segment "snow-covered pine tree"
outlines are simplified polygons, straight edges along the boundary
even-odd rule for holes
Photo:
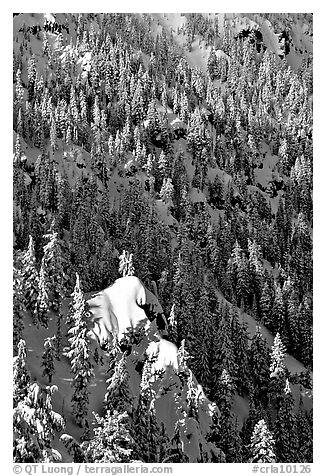
[[[43,237],[47,240],[47,244],[43,248],[44,252],[42,260],[42,265],[45,271],[46,286],[49,298],[49,303],[54,310],[58,310],[61,302],[65,294],[66,288],[65,284],[66,284],[67,277],[64,270],[63,261],[62,250],[58,236],[58,232],[54,231],[55,223],[53,220],[49,232]]]
[[[276,461],[274,450],[274,446],[275,442],[271,433],[268,429],[266,424],[264,420],[262,419],[255,425],[252,436],[251,441],[251,457],[250,462],[255,463],[272,463]]]
[[[234,347],[233,343],[231,339],[231,331],[230,320],[227,309],[222,307],[222,319],[219,326],[218,332],[216,332],[213,344],[215,353],[213,359],[212,366],[216,376],[221,375],[223,370],[225,369],[231,378],[234,379],[238,372],[237,364],[236,363],[234,353]],[[215,386],[219,387],[219,383],[215,380]],[[216,388],[212,389],[215,393]]]
[[[57,352],[56,345],[56,336],[53,337],[49,337],[44,340],[44,348],[45,350],[42,355],[42,361],[41,366],[44,367],[43,373],[44,374],[42,375],[47,377],[49,383],[51,383],[52,379],[53,374],[54,376],[55,370],[54,361],[56,357]]]
[[[219,383],[216,394],[217,396],[217,403],[218,407],[223,415],[226,416],[230,415],[232,403],[235,392],[235,386],[233,381],[226,369],[223,369],[222,373],[219,380]]]
[[[13,397],[14,407],[21,401],[22,401],[27,394],[27,388],[30,382],[30,375],[27,369],[27,364],[26,343],[22,338],[17,345],[18,355],[14,357],[13,368]]]
[[[71,456],[74,463],[85,463],[89,462],[87,458],[84,450],[80,443],[72,436],[67,434],[63,434],[60,436],[60,440],[63,444],[67,450],[68,454]]]
[[[277,461],[281,463],[292,463],[298,461],[298,438],[296,428],[296,418],[293,412],[294,400],[292,396],[289,382],[287,379],[280,406],[274,426],[275,448],[275,452],[277,456]]]
[[[247,326],[244,321],[240,324],[238,316],[238,312],[235,307],[232,312],[231,330],[232,340],[234,343],[234,351],[235,361],[237,365],[237,374],[235,378],[235,381],[238,393],[243,396],[246,391],[247,394],[249,389],[250,373],[248,361],[248,346],[249,338],[248,333]]]
[[[175,304],[173,304],[168,318],[168,326],[169,336],[169,340],[175,344],[177,344],[178,337],[177,330],[177,326],[175,312]]]
[[[22,332],[24,328],[24,322],[23,320],[25,308],[23,290],[22,273],[20,269],[14,267],[13,270],[13,345],[15,354],[18,350],[18,344],[22,337]]]
[[[128,412],[126,413],[130,414],[132,409],[132,399],[130,393],[128,381],[129,381],[128,372],[126,365],[126,356],[124,352],[120,357],[116,356],[114,361],[116,361],[113,374],[107,381],[107,391],[104,398],[105,405],[107,410],[111,412],[117,411],[119,413]]]
[[[296,416],[296,425],[298,444],[298,449],[297,460],[300,462],[313,462],[313,437],[312,418],[309,418],[308,412],[304,409],[301,395],[300,394],[299,410]]]
[[[103,418],[94,413],[95,423],[94,436],[90,441],[86,441],[82,443],[81,447],[84,452],[86,461],[94,463],[128,463],[133,462],[133,450],[135,443],[132,438],[129,427],[130,423],[127,413],[109,412],[109,410]]]
[[[252,396],[256,405],[260,403],[266,407],[268,400],[268,395],[270,376],[270,356],[266,341],[261,332],[261,328],[257,325],[254,336],[253,336],[249,350],[249,369],[252,385]]]
[[[211,373],[210,356],[212,352],[212,336],[213,330],[212,326],[213,318],[210,308],[209,295],[209,288],[205,283],[201,289],[196,312],[198,316],[195,322],[195,334],[196,338],[193,347],[193,369],[197,379],[203,387],[205,392],[208,390],[211,379]]]
[[[135,274],[135,270],[133,264],[133,254],[128,252],[128,251],[123,250],[122,254],[119,257],[119,272],[123,277],[128,276],[132,276]]]
[[[34,312],[40,324],[45,327],[48,327],[48,321],[49,301],[47,285],[46,278],[46,274],[45,267],[43,261],[41,267],[38,280],[38,293],[36,301],[35,306]]]
[[[286,369],[285,362],[286,350],[284,346],[280,337],[279,333],[277,333],[274,340],[271,350],[270,377],[270,385],[269,390],[271,402],[275,404],[279,408],[280,403],[282,399],[286,382]]]
[[[66,354],[70,361],[71,365],[71,371],[73,375],[72,385],[74,392],[71,400],[73,413],[76,422],[79,426],[83,427],[87,419],[89,398],[88,386],[91,380],[94,375],[93,368],[91,361],[91,354],[89,346],[88,329],[85,317],[85,305],[84,296],[80,286],[80,282],[78,274],[76,272],[76,283],[73,294],[73,301],[71,318],[72,324],[68,331],[69,349]]]
[[[61,306],[60,306],[57,317],[57,322],[55,340],[56,355],[56,359],[59,361],[61,360],[62,348],[62,329],[63,315],[62,311]]]
[[[173,184],[171,178],[163,178],[163,183],[160,192],[160,197],[163,201],[163,202],[169,206],[171,206],[174,192],[174,189]]]
[[[132,434],[136,443],[136,447],[135,451],[139,459],[147,463],[159,462],[160,429],[156,420],[155,401],[156,395],[151,382],[152,373],[151,368],[152,364],[152,360],[147,360],[143,368],[142,377],[140,387],[140,393],[137,410],[135,411],[132,426],[133,430]]]
[[[23,253],[22,258],[22,274],[24,295],[27,309],[29,309],[32,313],[35,317],[35,307],[39,290],[38,282],[39,280],[39,275],[36,266],[36,262],[33,236],[29,236],[29,242],[28,249]],[[35,318],[34,320],[35,324],[36,322]]]
[[[27,394],[24,399],[18,402],[14,409],[13,419],[14,433],[14,454],[13,459],[15,463],[36,463],[45,462],[45,463],[62,461],[61,455],[57,450],[53,449],[53,440],[56,432],[64,430],[65,422],[61,415],[53,411],[52,406],[52,395],[57,389],[56,385],[50,386],[42,387],[36,382],[25,387]]]

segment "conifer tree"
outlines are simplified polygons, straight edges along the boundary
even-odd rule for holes
[[[61,415],[53,411],[52,404],[52,394],[58,390],[56,386],[41,387],[35,382],[26,388],[27,394],[24,399],[20,401],[14,409],[13,421],[14,425],[14,454],[13,458],[15,463],[36,463],[45,462],[45,463],[62,461],[61,455],[57,450],[53,449],[53,440],[56,432],[64,430],[65,422]]]
[[[138,405],[134,418],[134,438],[137,443],[136,450],[138,457],[145,462],[159,462],[159,453],[160,431],[156,418],[155,404],[155,391],[153,390],[151,381],[150,381],[152,372],[151,368],[152,364],[151,360],[147,360],[143,368],[142,377],[140,388],[140,393]]]
[[[42,361],[41,366],[44,367],[43,373],[44,374],[42,375],[47,377],[49,383],[53,382],[52,381],[52,378],[55,372],[54,361],[56,357],[56,338],[55,336],[53,337],[49,337],[45,339],[44,344],[44,348],[45,350],[42,355]]]
[[[249,368],[253,390],[253,397],[255,404],[262,403],[263,405],[267,405],[270,374],[269,366],[270,358],[266,340],[263,338],[260,327],[256,326],[256,331],[253,337],[250,345],[248,358],[249,362]]]
[[[92,463],[128,463],[132,462],[133,450],[135,443],[131,437],[127,413],[118,413],[117,411],[110,413],[109,410],[103,418],[94,413],[95,420],[94,437],[89,441],[85,441],[81,446],[83,453],[78,452],[80,458]],[[67,434],[65,439],[68,443]]]
[[[17,352],[18,348],[18,344],[22,337],[22,332],[24,328],[24,320],[23,322],[25,307],[23,290],[22,273],[20,269],[14,267],[13,272],[13,341],[14,351]]]
[[[214,341],[214,347],[213,372],[217,375],[221,375],[224,368],[228,373],[232,379],[236,378],[237,372],[237,365],[235,361],[234,351],[233,344],[231,338],[231,329],[229,320],[229,316],[225,315],[221,320],[218,332],[216,334]],[[219,386],[219,382],[216,382],[215,385]]]
[[[308,413],[303,407],[303,403],[300,395],[299,410],[296,416],[296,422],[295,426],[297,431],[298,451],[297,456],[297,461],[302,462],[312,462],[313,458],[313,441],[312,420],[309,418]]]
[[[13,372],[13,395],[14,407],[17,406],[18,402],[22,401],[27,394],[27,388],[30,382],[30,375],[27,369],[27,364],[26,343],[22,338],[19,342],[17,347],[18,353],[16,357],[14,357]]]
[[[296,428],[296,419],[293,413],[294,400],[292,396],[288,380],[286,380],[286,384],[284,390],[277,417],[274,425],[275,447],[275,452],[277,456],[277,461],[283,463],[290,463],[298,461],[298,442]]]
[[[77,424],[83,428],[87,419],[89,398],[88,386],[91,380],[94,375],[89,346],[88,329],[85,317],[85,305],[84,296],[80,286],[80,282],[78,274],[76,272],[76,283],[73,294],[73,304],[72,308],[73,312],[71,318],[72,324],[68,331],[69,349],[66,354],[70,361],[71,365],[71,370],[73,377],[72,386],[74,390],[71,402],[73,414]]]
[[[126,355],[122,354],[120,358],[116,355],[116,362],[113,375],[107,380],[107,391],[104,399],[107,410],[111,412],[117,411],[120,413],[126,412],[129,414],[131,413],[132,401],[129,388],[129,376],[128,371],[126,365]]]
[[[208,287],[205,283],[200,293],[197,310],[198,317],[195,322],[195,332],[196,338],[194,344],[192,345],[193,351],[193,367],[196,377],[205,390],[208,389],[211,379],[211,372],[210,357],[212,350],[211,346],[212,342],[212,322],[213,318],[210,310],[209,293]]]
[[[284,390],[286,383],[286,369],[284,359],[285,361],[286,351],[285,347],[282,342],[279,334],[277,333],[274,340],[271,350],[270,377],[270,397],[272,402],[276,405],[278,410],[282,399]]]
[[[26,307],[34,313],[35,305],[36,305],[39,288],[38,283],[39,279],[38,272],[36,266],[36,262],[34,245],[34,241],[31,235],[29,241],[28,249],[23,253],[22,260],[22,275],[24,292]]]
[[[57,323],[55,339],[56,357],[56,359],[60,361],[61,360],[62,348],[62,329],[63,315],[61,307],[60,307],[58,312],[57,319]]]
[[[41,269],[43,268],[45,273],[46,286],[49,299],[51,306],[54,310],[58,310],[61,302],[65,294],[66,283],[67,277],[65,273],[63,263],[62,248],[58,236],[58,232],[54,232],[54,222],[53,222],[49,231],[50,232],[43,237],[48,241],[44,248],[44,253],[43,255]]]
[[[255,463],[272,463],[276,461],[274,451],[274,446],[275,442],[271,433],[268,429],[266,424],[264,420],[260,420],[256,425],[253,431],[251,442],[251,457],[250,462]]]
[[[249,354],[248,341],[249,338],[246,324],[243,321],[240,325],[237,312],[235,312],[232,317],[232,340],[234,344],[234,353],[235,361],[237,365],[237,374],[235,378],[235,381],[237,388],[239,394],[242,395],[249,390],[250,373],[249,366],[249,361],[248,352]]]
[[[175,312],[175,304],[173,304],[168,318],[169,332],[169,340],[174,343],[176,344],[178,340],[177,327]]]
[[[128,276],[132,276],[135,274],[135,270],[133,264],[133,254],[128,252],[128,251],[123,250],[122,254],[119,257],[119,272],[123,277]]]
[[[174,190],[173,184],[171,178],[164,178],[163,181],[162,187],[160,191],[160,197],[166,204],[171,206]]]
[[[217,404],[223,416],[229,417],[231,410],[232,403],[233,397],[235,393],[235,386],[232,379],[228,373],[224,368],[220,377],[218,386],[216,394],[217,394]]]
[[[45,327],[48,327],[48,321],[49,301],[48,290],[45,272],[45,267],[43,261],[42,263],[38,280],[38,293],[36,301],[35,306],[34,312],[40,324]]]

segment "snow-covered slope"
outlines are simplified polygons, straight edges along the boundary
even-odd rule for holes
[[[148,358],[153,360],[152,371],[159,371],[163,372],[162,376],[155,379],[155,387],[156,395],[155,406],[158,422],[164,424],[169,437],[173,437],[176,421],[183,421],[181,436],[184,447],[190,462],[196,462],[200,457],[199,443],[203,449],[209,453],[212,449],[205,439],[210,429],[214,406],[205,396],[201,388],[193,376],[194,388],[198,392],[199,406],[199,421],[192,418],[185,418],[187,407],[187,389],[178,376],[179,363],[177,346],[161,337],[155,320],[150,322],[143,313],[143,319],[138,321],[137,330],[144,329],[144,335],[140,342],[133,345],[126,358],[126,366],[128,374],[128,385],[135,409],[138,402],[142,377],[138,364]],[[84,431],[75,424],[71,416],[72,412],[71,401],[73,390],[71,386],[72,378],[69,359],[62,354],[61,360],[55,362],[55,373],[51,383],[58,386],[58,390],[53,397],[53,409],[66,418],[66,433],[79,440]],[[41,327],[36,329],[30,315],[26,313],[23,337],[26,341],[28,367],[33,379],[44,385],[48,384],[46,378],[42,376],[42,369],[41,365],[44,339],[55,335],[57,331],[57,314],[50,313],[48,329]],[[104,399],[107,387],[106,383],[109,364],[108,354],[99,348],[94,333],[90,330],[90,342],[92,353],[98,348],[99,356],[103,358],[97,363],[93,360],[95,376],[89,387],[89,418],[91,422],[91,412],[102,414]],[[121,330],[126,316],[123,309],[131,316],[131,312],[135,305],[134,286],[137,277],[125,277],[118,280],[111,288],[114,292],[109,293],[116,307],[118,300],[128,307],[115,308],[116,316]],[[64,463],[72,460],[57,437],[54,442],[54,447],[62,454]],[[65,300],[62,314],[67,315],[69,308],[69,300]],[[63,321],[62,326],[62,335],[66,337],[67,327]],[[63,349],[67,348],[68,344],[67,337],[63,338]],[[153,296],[146,288],[146,295],[153,301]],[[94,300],[90,299],[90,310],[94,309]]]

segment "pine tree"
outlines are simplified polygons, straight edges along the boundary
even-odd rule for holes
[[[133,264],[133,254],[128,252],[128,251],[123,250],[122,254],[119,257],[119,272],[123,277],[128,276],[132,276],[135,274],[135,270]]]
[[[126,355],[122,354],[120,358],[116,355],[116,362],[113,375],[107,380],[107,391],[104,399],[107,410],[111,412],[117,411],[119,413],[127,412],[129,414],[131,413],[132,401],[129,388],[129,376],[128,371],[126,365]]]
[[[276,285],[275,288],[275,295],[272,312],[272,330],[282,334],[282,336],[285,332],[284,327],[285,312],[285,309],[282,291],[280,287],[281,286]]]
[[[172,204],[172,200],[174,192],[174,189],[173,184],[171,178],[165,178],[164,177],[162,186],[160,192],[160,197],[163,201],[165,203],[169,206],[173,205]]]
[[[134,416],[133,430],[134,438],[137,443],[136,447],[136,451],[138,458],[147,463],[159,462],[159,454],[160,430],[156,420],[155,401],[156,395],[153,389],[151,380],[152,376],[152,360],[147,360],[143,368],[138,406]]]
[[[237,374],[235,379],[238,392],[242,396],[249,391],[250,384],[249,355],[248,357],[249,352],[248,343],[249,338],[248,333],[247,326],[244,321],[240,325],[237,311],[235,311],[232,317],[232,340],[234,344],[234,354],[235,360],[237,367]]]
[[[14,267],[13,274],[13,340],[14,352],[17,352],[18,348],[18,344],[22,337],[22,333],[24,328],[24,313],[25,309],[23,289],[22,274],[21,270]]]
[[[70,361],[71,365],[71,370],[73,377],[72,386],[74,390],[71,402],[73,414],[77,424],[83,428],[87,419],[89,398],[88,386],[91,380],[94,375],[89,346],[88,329],[85,317],[85,305],[84,296],[80,286],[79,276],[76,272],[76,283],[73,294],[73,304],[72,308],[73,312],[71,317],[72,321],[72,325],[68,331],[68,337],[70,350],[66,354]]]
[[[14,429],[14,454],[13,458],[15,463],[36,463],[45,462],[45,463],[61,461],[61,456],[59,452],[53,448],[53,440],[56,432],[64,430],[65,422],[61,415],[53,411],[52,406],[52,395],[57,390],[57,386],[40,387],[38,383],[29,384],[26,390],[27,394],[24,399],[20,401],[14,409],[13,421]]]
[[[45,339],[44,344],[44,348],[45,350],[42,355],[42,361],[41,366],[44,367],[43,373],[42,375],[47,377],[48,378],[48,382],[51,383],[54,372],[55,374],[54,360],[56,357],[56,338],[55,336],[53,337],[49,337]]]
[[[87,462],[98,463],[128,463],[132,462],[133,449],[135,445],[130,433],[128,417],[126,413],[119,414],[116,410],[114,413],[107,412],[105,416],[101,417],[94,413],[95,423],[94,436],[90,441],[86,441],[80,446],[84,454],[80,454],[80,459],[84,458]],[[64,439],[68,442],[67,435],[64,435]]]
[[[220,377],[218,386],[217,391],[217,405],[221,412],[225,417],[230,415],[233,397],[235,393],[235,386],[232,379],[228,373],[224,368]]]
[[[42,263],[38,280],[38,293],[36,301],[35,306],[34,312],[37,318],[39,323],[43,326],[47,328],[48,326],[48,320],[49,302],[48,291],[45,272],[45,267],[43,261]]]
[[[228,373],[232,379],[236,378],[237,372],[238,372],[237,365],[235,361],[234,350],[233,344],[231,338],[231,329],[228,315],[224,315],[221,320],[219,328],[217,333],[216,333],[213,345],[214,351],[214,357],[213,361],[212,366],[213,373],[217,376],[221,375],[224,368]],[[219,386],[219,382],[216,382],[215,385]],[[215,392],[216,395],[216,389]]]
[[[177,325],[175,313],[175,304],[173,304],[168,318],[169,340],[175,344],[177,344],[178,338],[177,329]]]
[[[14,357],[13,372],[13,394],[14,408],[21,401],[22,401],[27,394],[27,388],[30,382],[30,375],[27,369],[27,362],[26,345],[25,340],[21,339],[18,344],[17,349],[18,349],[18,353],[16,357]]]
[[[196,377],[206,392],[208,390],[211,379],[211,372],[210,357],[212,350],[211,346],[212,340],[212,323],[213,317],[210,310],[209,293],[209,287],[205,284],[201,290],[197,308],[197,318],[195,322],[195,332],[196,338],[192,347],[193,349],[192,353],[194,358],[193,361],[193,367]]]
[[[250,462],[255,463],[272,463],[276,461],[274,451],[274,446],[275,442],[271,433],[268,429],[266,424],[264,420],[260,420],[255,426],[252,436],[251,441],[251,456]]]
[[[43,268],[45,273],[46,287],[51,306],[54,310],[58,310],[61,302],[65,294],[67,277],[64,270],[64,264],[62,248],[58,235],[54,230],[55,223],[53,222],[49,231],[50,232],[43,237],[48,241],[44,248],[44,253],[43,255],[41,269]]]
[[[270,394],[271,402],[275,404],[278,410],[282,399],[282,398],[286,382],[286,369],[284,360],[285,360],[286,351],[285,347],[282,342],[279,334],[277,333],[274,340],[271,350],[270,378]]]
[[[293,413],[294,400],[292,396],[288,380],[286,380],[286,384],[284,390],[277,417],[274,425],[275,447],[275,452],[277,456],[277,461],[283,463],[292,463],[298,461],[298,442],[296,428],[296,419]]]
[[[273,327],[272,326],[272,308],[273,298],[271,290],[268,281],[265,281],[265,283],[263,287],[261,297],[259,303],[260,306],[262,323],[268,327],[269,328]]]
[[[61,307],[60,307],[58,312],[57,319],[57,327],[55,339],[56,353],[56,359],[60,361],[61,360],[62,348],[62,328],[63,316]]]
[[[23,253],[22,260],[22,274],[24,294],[26,305],[26,307],[34,313],[36,303],[39,290],[39,284],[38,286],[39,279],[38,272],[36,266],[36,262],[34,245],[34,241],[31,235],[29,241],[28,249]]]
[[[266,406],[268,401],[268,394],[270,375],[269,367],[270,357],[266,340],[263,338],[260,327],[256,327],[256,331],[252,339],[249,351],[249,369],[252,383],[254,403],[258,405],[260,403],[264,406]]]
[[[296,424],[298,447],[297,460],[300,462],[305,462],[305,463],[313,461],[313,434],[312,421],[309,417],[308,413],[303,407],[303,403],[300,395],[299,410],[296,416]]]
[[[68,454],[71,456],[74,463],[84,463],[89,462],[87,458],[84,450],[80,443],[77,442],[75,438],[70,435],[66,434],[62,434],[60,437],[60,440],[63,444],[67,450]]]
[[[284,361],[286,353],[286,349],[281,340],[279,333],[277,333],[274,340],[271,351],[271,355],[270,376],[272,378],[277,377],[285,374],[285,365]]]

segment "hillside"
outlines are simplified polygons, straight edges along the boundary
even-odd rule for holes
[[[14,81],[13,129],[14,231],[14,361],[27,368],[33,382],[43,388],[50,383],[41,366],[45,346],[55,353],[52,385],[58,387],[52,396],[53,410],[65,419],[49,437],[64,462],[76,461],[76,447],[86,457],[113,461],[176,462],[247,462],[257,458],[253,437],[262,419],[276,442],[271,450],[274,462],[312,461],[312,16],[308,14],[15,14],[13,18]],[[103,451],[103,441],[93,431],[94,411],[103,419],[105,431],[115,431],[113,441],[126,440]],[[17,462],[41,460],[47,452],[47,442],[41,456],[26,454],[30,441],[19,425],[14,429],[27,445],[15,450]],[[29,394],[33,386],[17,392],[16,405],[38,405]],[[117,433],[115,424],[123,419],[124,437]],[[57,338],[60,315],[62,342]],[[78,365],[65,355],[70,351]],[[104,398],[108,391],[113,402]]]

